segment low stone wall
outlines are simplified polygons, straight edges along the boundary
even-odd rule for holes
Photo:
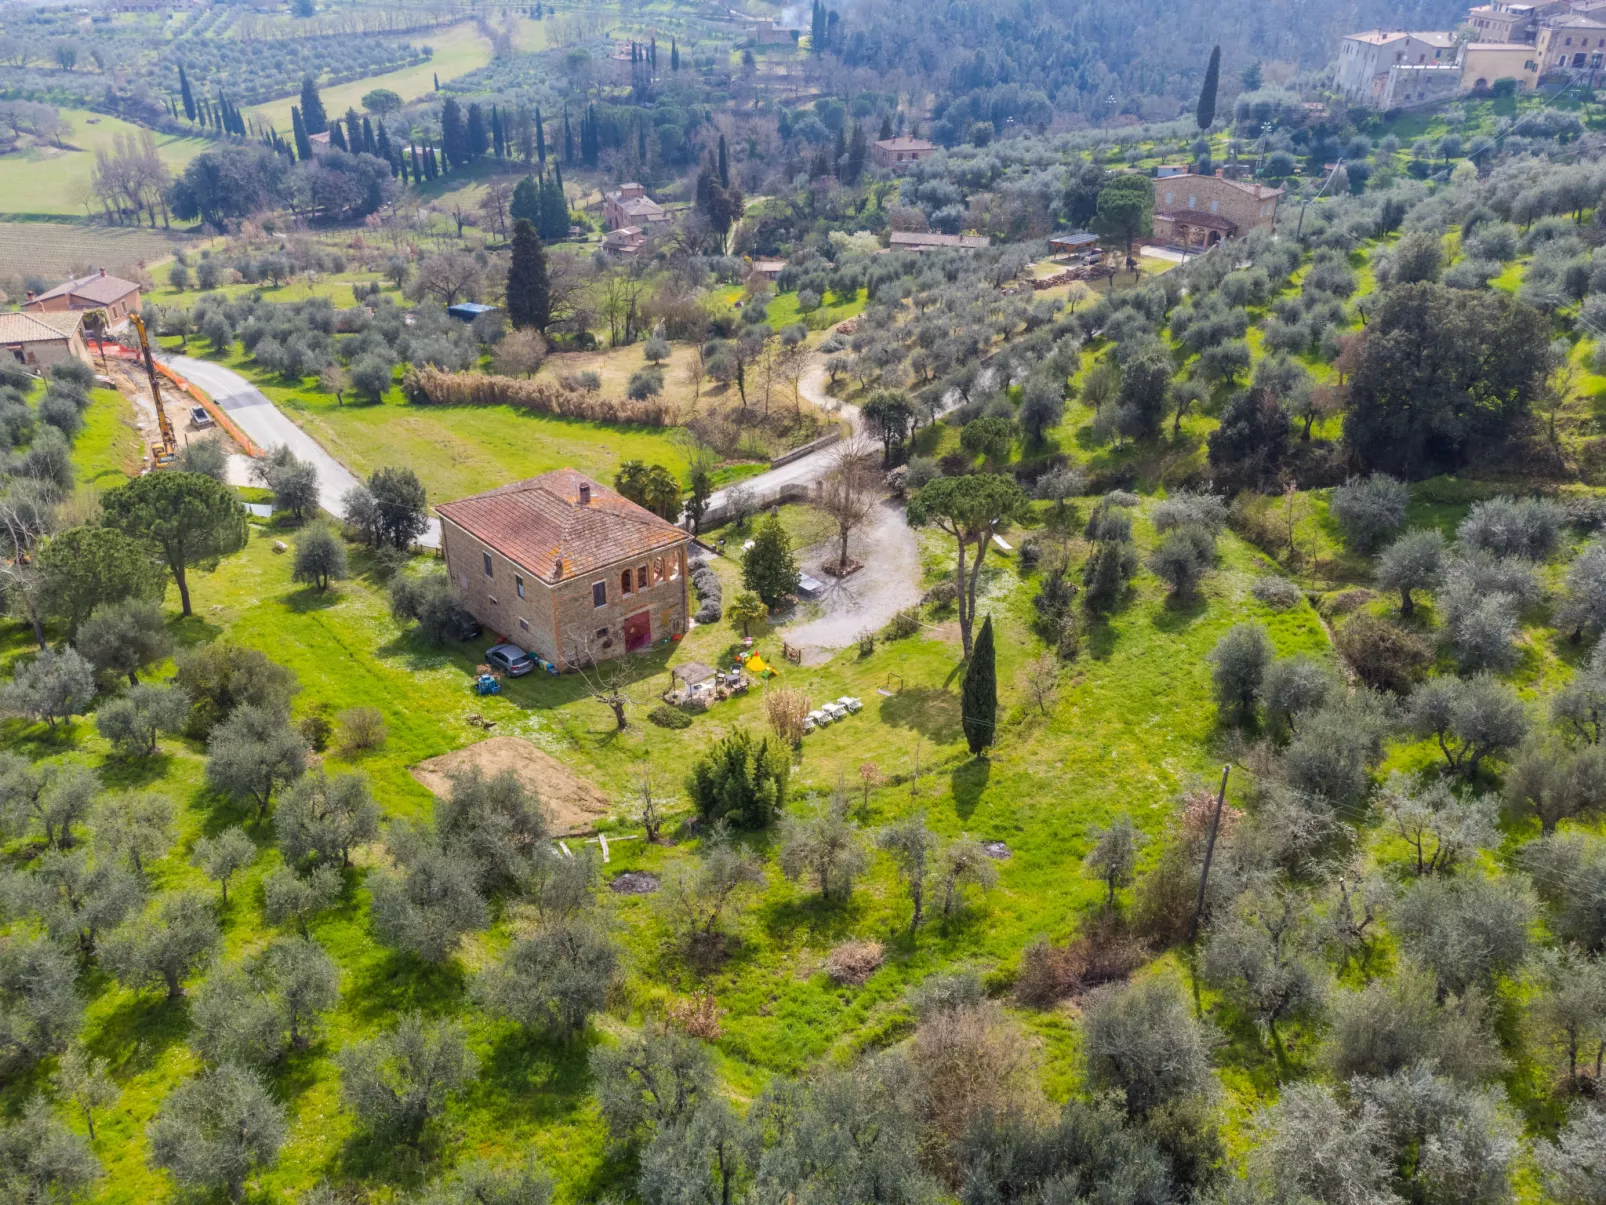
[[[842,439],[840,429],[785,453],[771,460],[770,467],[774,469],[791,463],[815,452],[834,445]]]

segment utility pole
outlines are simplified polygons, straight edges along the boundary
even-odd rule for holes
[[[1206,887],[1224,803],[1230,768],[1230,763],[1224,767],[1220,786],[1209,830],[1197,894],[1195,911],[1190,925],[1189,936],[1190,944],[1196,938],[1205,900]]]

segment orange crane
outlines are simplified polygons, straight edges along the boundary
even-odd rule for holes
[[[153,448],[156,464],[163,465],[171,463],[176,457],[176,438],[163,403],[158,376],[154,363],[145,325],[138,314],[131,314],[130,318],[139,335],[141,352],[149,380],[153,401],[159,423],[160,445]]]

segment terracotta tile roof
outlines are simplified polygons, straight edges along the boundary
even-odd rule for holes
[[[31,299],[32,302],[40,302],[62,296],[81,298],[100,305],[110,304],[120,300],[138,289],[138,284],[107,274],[103,271],[81,278],[71,279]]]
[[[437,513],[549,584],[589,575],[622,561],[673,547],[689,539],[687,533],[573,469],[559,469],[533,478],[438,506]],[[580,503],[581,485],[590,487],[590,502]]]
[[[967,236],[938,233],[916,232],[893,232],[889,238],[889,245],[894,248],[939,248],[950,247],[964,249],[984,248],[990,246],[990,236]]]
[[[56,323],[47,319],[66,318],[66,314],[42,314],[6,312],[0,314],[0,344],[17,344],[41,342],[57,342],[71,337],[78,324]],[[70,315],[81,322],[81,315]]]

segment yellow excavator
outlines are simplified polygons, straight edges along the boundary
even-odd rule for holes
[[[153,402],[158,419],[160,442],[152,448],[157,465],[169,465],[176,457],[176,437],[163,403],[158,374],[155,367],[145,325],[138,314],[131,314],[130,319],[138,333],[143,361],[149,380]]]

